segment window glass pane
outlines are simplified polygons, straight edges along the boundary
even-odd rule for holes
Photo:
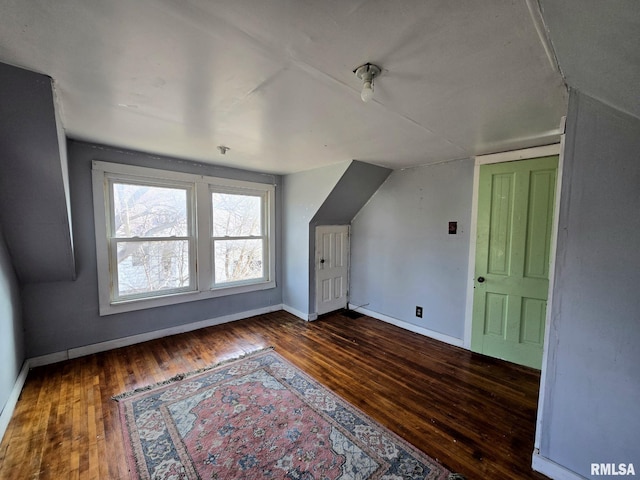
[[[114,206],[114,220],[113,231],[115,237],[155,237],[188,236],[187,203],[187,189],[128,184],[113,182]]]
[[[241,281],[253,279],[263,278],[264,274],[263,255],[263,239],[248,239],[246,240],[216,240],[214,248],[215,276],[215,284]]]
[[[236,194],[220,193],[214,192],[212,195],[213,217],[213,236],[217,237],[232,236],[230,237],[247,236],[262,236],[261,197]]]
[[[157,292],[166,290],[187,289],[190,285],[189,252],[189,240],[177,240],[173,241],[118,242],[117,247],[118,297]]]

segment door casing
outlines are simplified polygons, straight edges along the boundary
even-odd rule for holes
[[[551,237],[550,265],[549,270],[549,288],[547,300],[547,308],[545,322],[545,334],[543,351],[542,370],[544,376],[546,362],[551,307],[554,278],[557,236],[559,217],[559,205],[562,181],[563,147],[564,135],[561,135],[561,143],[545,146],[475,157],[472,214],[470,229],[470,240],[467,293],[465,317],[464,347],[471,350],[471,343],[473,319],[473,308],[475,277],[475,266],[478,208],[478,202],[480,167],[482,165],[529,159],[554,155],[559,155],[556,183],[555,200],[556,207],[553,216],[553,225]]]
[[[350,225],[318,225],[315,230],[316,241],[315,244],[315,313],[319,315],[342,308],[347,307],[348,303],[349,276],[350,258]],[[339,234],[342,238],[342,244],[345,250],[340,253],[341,266],[335,268],[342,272],[341,283],[342,296],[336,301],[324,305],[322,295],[323,281],[324,277],[321,263],[323,250],[322,237],[326,233]],[[334,279],[328,279],[330,284],[331,289],[335,289]],[[334,259],[328,260],[332,264]]]
[[[478,209],[478,233],[476,237],[476,285],[474,291],[474,311],[472,329],[472,350],[516,363],[540,369],[542,358],[550,260],[550,246],[554,212],[556,207],[555,195],[558,155],[484,165],[480,167],[480,187]],[[485,278],[482,282],[478,281],[479,276]]]

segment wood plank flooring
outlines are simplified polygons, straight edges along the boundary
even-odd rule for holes
[[[539,378],[538,372],[489,358],[438,342],[368,317],[353,319],[339,313],[328,315],[314,322],[304,322],[283,311],[118,349],[31,370],[0,448],[0,479],[128,479],[128,475],[116,402],[111,399],[112,395],[167,379],[179,373],[198,369],[263,347],[274,346],[276,351],[310,375],[384,425],[452,470],[463,474],[469,479],[545,479],[530,468],[533,445]]]

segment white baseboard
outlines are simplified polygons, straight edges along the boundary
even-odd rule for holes
[[[107,341],[88,345],[29,359],[29,364],[31,368],[54,363],[114,349],[164,337],[192,331],[212,326],[244,319],[259,315],[282,310],[284,306],[281,304],[275,305],[214,318],[169,328]]]
[[[16,380],[9,396],[0,416],[0,443],[3,438],[13,414],[19,397],[26,380],[30,368],[29,361],[25,360]]]
[[[317,314],[307,314],[288,305],[284,304],[283,303],[282,308],[282,309],[301,319],[305,321],[309,321],[316,320],[317,318]]]
[[[402,328],[443,342],[458,347],[463,347],[463,340],[444,334],[427,329],[392,317],[354,305],[349,304],[348,308],[353,309],[366,315]]]
[[[586,478],[568,469],[545,457],[541,456],[539,452],[535,451],[532,458],[532,469],[543,474],[554,480],[586,480]]]
[[[67,360],[69,360],[68,351],[63,351],[59,352],[55,352],[53,353],[35,357],[32,357],[28,359],[30,367],[33,368],[41,366],[46,365],[52,364]]]

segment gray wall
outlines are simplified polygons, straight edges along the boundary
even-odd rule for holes
[[[637,476],[640,462],[640,120],[619,112],[572,90],[568,115],[558,242],[548,356],[540,436],[540,455],[590,479],[590,463],[596,462],[634,463]]]
[[[276,236],[280,239],[282,230],[281,213],[281,177],[201,164],[189,161],[156,156],[71,141],[68,146],[71,201],[77,271],[77,280],[42,283],[31,283],[23,286],[22,295],[27,355],[31,357],[110,340],[210,319],[282,303],[281,274],[278,259],[276,271],[278,288],[126,313],[100,317],[98,311],[98,294],[96,264],[96,252],[92,201],[91,160],[100,160],[257,182],[276,184]],[[52,255],[58,255],[57,251],[48,249],[46,243],[42,243],[40,248]],[[276,249],[277,259],[282,255],[281,243],[277,240]]]
[[[24,358],[23,334],[18,283],[4,240],[1,228],[0,231],[0,414],[4,408],[21,368]]]
[[[460,339],[464,333],[465,308],[474,163],[469,159],[434,165],[394,171],[352,222],[351,265],[351,303],[357,305],[367,304],[367,309],[431,330]],[[448,221],[458,221],[458,235],[448,235]],[[423,319],[415,317],[415,308],[418,304],[424,308]]]
[[[311,220],[313,225],[342,225],[350,223],[356,215],[391,173],[391,169],[353,160]]]
[[[11,256],[16,273],[21,282],[72,280],[75,274],[71,224],[68,201],[68,175],[64,147],[65,138],[57,120],[51,78],[37,73],[0,63],[0,220],[4,227],[6,244]]]
[[[282,260],[283,270],[283,303],[305,315],[310,314],[309,303],[309,223],[345,171],[350,166],[351,160],[325,167],[285,176],[283,181],[284,187],[284,202],[283,256]]]
[[[316,274],[315,257],[316,243],[315,230],[318,225],[348,225],[367,202],[389,176],[393,170],[390,169],[354,160],[349,166],[309,223],[309,312],[316,312]]]

